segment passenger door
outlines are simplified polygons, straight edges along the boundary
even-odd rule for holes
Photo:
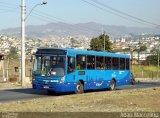
[[[68,56],[67,59],[67,71],[66,82],[72,84],[74,84],[75,80],[75,57],[71,56]]]

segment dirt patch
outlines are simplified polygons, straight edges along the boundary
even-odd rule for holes
[[[0,90],[11,89],[22,88],[21,83],[17,82],[0,82]],[[32,88],[31,83],[27,83],[24,88],[31,88],[31,86]]]
[[[16,82],[12,83],[13,82],[0,82],[0,90],[4,89],[8,89],[19,88],[21,87],[21,84]]]
[[[138,89],[130,90],[121,90],[113,91],[93,92],[78,95],[74,94],[72,95],[54,96],[48,96],[47,98],[43,98],[28,100],[6,103],[0,103],[0,111],[3,112],[10,112],[8,111],[15,112],[123,112],[141,112],[139,111],[148,112],[160,112],[160,87],[155,87],[153,88]]]

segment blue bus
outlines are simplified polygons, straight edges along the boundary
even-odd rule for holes
[[[33,56],[34,56],[33,72],[32,87],[35,89],[44,90],[44,89],[48,91],[49,93],[52,92],[60,93],[61,92],[69,92],[82,93],[86,90],[97,89],[102,89],[107,88],[111,90],[115,90],[116,87],[124,85],[128,85],[131,84],[130,69],[130,59],[128,55],[118,54],[105,52],[87,51],[70,49],[48,48],[39,48]]]

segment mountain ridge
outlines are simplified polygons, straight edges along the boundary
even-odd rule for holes
[[[91,37],[95,37],[96,36],[103,33],[103,31],[106,31],[107,34],[112,37],[121,37],[125,35],[126,34],[131,34],[129,33],[136,34],[148,33],[151,34],[158,34],[160,33],[160,29],[156,28],[135,27],[118,26],[112,25],[105,25],[93,22],[84,23],[70,24],[62,22],[54,22],[50,23],[42,25],[30,25],[26,26],[26,33],[27,37],[36,38],[45,38],[57,36],[61,37],[70,36],[79,36],[83,35]],[[15,27],[17,28],[11,28],[0,30],[0,34],[7,35],[21,36],[20,35],[21,28],[19,27]]]

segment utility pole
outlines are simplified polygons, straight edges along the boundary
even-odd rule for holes
[[[26,9],[25,0],[21,0],[21,85],[24,86],[25,86],[26,79],[25,72],[25,68],[26,70],[25,65],[25,24],[26,20],[34,9],[38,6],[40,5],[44,5],[48,3],[46,2],[42,2],[41,4],[37,4],[31,9],[30,13],[26,16]]]
[[[104,53],[106,51],[105,48],[105,30],[104,33]]]
[[[130,50],[131,62],[131,69],[133,72],[133,47],[130,46]]]
[[[23,87],[25,84],[25,78],[26,80],[25,75],[25,17],[26,11],[25,0],[21,0],[21,5],[22,3],[21,8],[21,83]]]
[[[157,77],[159,80],[159,69],[160,61],[159,63],[160,57],[159,59],[160,54],[159,56],[160,53],[158,49],[158,56],[157,54],[158,58],[157,62],[158,61],[157,65],[158,71],[157,69],[158,74],[157,72]]]

